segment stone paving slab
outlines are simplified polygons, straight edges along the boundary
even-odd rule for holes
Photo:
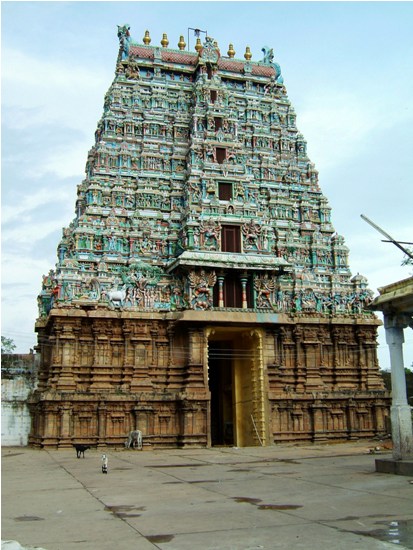
[[[41,450],[8,447],[2,449],[2,540],[16,540],[25,547],[39,546],[47,550],[107,550],[153,549],[170,550],[203,549],[208,550],[299,549],[380,550],[413,549],[413,482],[407,477],[375,472],[375,456],[368,453],[375,443],[366,441],[331,445],[279,446],[270,447],[167,450],[144,452],[122,449],[105,451],[109,459],[109,474],[101,474],[101,452],[95,449],[87,451],[84,458],[77,459],[74,449],[60,450]]]

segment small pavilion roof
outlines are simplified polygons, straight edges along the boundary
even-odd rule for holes
[[[413,317],[413,277],[409,277],[409,278],[378,288],[379,296],[374,299],[369,308],[375,311],[381,311],[386,314],[406,314]]]

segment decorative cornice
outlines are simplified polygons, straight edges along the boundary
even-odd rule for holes
[[[231,253],[212,251],[185,251],[177,258],[170,263],[167,269],[169,273],[173,271],[178,267],[192,267],[229,268],[246,270],[281,271],[292,271],[291,264],[282,258],[271,255],[266,255],[239,253]]]

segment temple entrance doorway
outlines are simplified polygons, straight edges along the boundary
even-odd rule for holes
[[[211,444],[220,446],[225,445],[234,446],[234,418],[233,377],[232,350],[233,342],[229,340],[225,341],[212,342],[209,349],[209,389],[211,393]]]
[[[241,447],[265,444],[266,421],[265,420],[264,393],[261,387],[262,375],[262,351],[259,344],[260,340],[258,334],[246,330],[228,329],[215,329],[210,332],[208,340],[208,384],[211,395],[210,408],[210,438],[212,446],[234,446]]]

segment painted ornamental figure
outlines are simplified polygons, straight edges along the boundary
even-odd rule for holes
[[[213,63],[217,63],[220,57],[220,51],[216,44],[216,43],[212,37],[206,36],[202,49],[200,51],[200,57],[203,61]]]
[[[120,50],[121,54],[121,60],[125,60],[129,58],[129,54],[131,38],[130,31],[130,25],[125,23],[122,27],[118,25],[118,31],[117,35],[119,39]]]
[[[263,54],[264,52],[264,57],[262,61],[265,64],[271,65],[274,69],[276,74],[275,77],[277,83],[279,84],[283,84],[284,82],[283,78],[281,75],[281,69],[279,64],[274,61],[274,55],[273,48],[269,48],[268,46],[264,46],[262,49]]]
[[[200,273],[193,271],[188,274],[188,279],[192,292],[191,305],[192,309],[199,310],[199,309],[203,310],[210,309],[212,305],[211,296],[211,290],[216,282],[216,276],[215,272],[207,272],[201,269]]]

